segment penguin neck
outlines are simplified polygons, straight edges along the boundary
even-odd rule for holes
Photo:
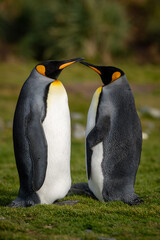
[[[113,88],[117,88],[123,86],[121,85],[126,86],[124,85],[129,86],[128,81],[125,74],[124,76],[123,74],[123,76],[114,81],[109,84],[104,86],[103,88],[108,88],[106,89]]]
[[[37,81],[41,81],[47,83],[48,83],[48,84],[53,82],[57,80],[56,79],[52,79],[48,77],[41,75],[43,74],[38,73],[36,69],[34,68],[31,73],[29,77],[29,78],[32,77],[31,80],[33,78],[39,80]]]

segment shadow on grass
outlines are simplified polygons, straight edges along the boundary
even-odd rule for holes
[[[9,203],[10,205],[11,201],[13,201],[17,195],[17,192],[6,190],[0,190],[0,206],[4,206],[4,207],[8,206]]]
[[[88,183],[77,183],[72,185],[70,191],[69,189],[68,195],[84,195],[92,198],[98,200],[95,196],[91,191],[88,186]]]

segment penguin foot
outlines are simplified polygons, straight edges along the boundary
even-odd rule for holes
[[[8,207],[12,207],[16,208],[21,207],[30,207],[35,205],[36,203],[32,200],[25,200],[21,198],[17,197],[19,198],[17,198],[11,202],[8,206]]]
[[[138,195],[134,194],[130,199],[124,200],[124,203],[126,203],[131,206],[134,205],[138,205],[144,202],[142,201],[144,200],[140,199],[140,197]]]
[[[26,207],[30,207],[36,205],[36,203],[32,200],[26,200]]]
[[[68,195],[76,194],[79,195],[84,195],[92,197],[93,199],[97,199],[94,194],[93,194],[89,188],[88,184],[86,183],[75,183],[77,184],[73,184],[70,189],[68,193]]]
[[[138,205],[144,202],[143,201],[143,200],[138,197],[137,198],[127,203],[131,206],[134,205]]]
[[[26,207],[25,200],[22,199],[18,197],[19,198],[17,198],[11,202],[8,206],[8,207],[12,207],[16,208],[21,207]]]

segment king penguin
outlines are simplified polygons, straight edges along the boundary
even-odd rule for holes
[[[75,58],[70,60],[60,61],[46,61],[37,65],[33,70],[21,89],[14,116],[13,127],[13,137],[15,157],[19,175],[20,185],[18,196],[9,206],[14,207],[25,207],[32,206],[39,203],[42,204],[51,204],[55,201],[64,197],[68,193],[71,184],[70,167],[71,130],[70,125],[70,114],[68,104],[68,99],[66,91],[62,83],[57,79],[62,70],[66,67],[74,63],[83,59],[84,58]]]
[[[99,74],[104,85],[98,88],[94,94],[92,100],[88,113],[86,132],[86,164],[89,190],[90,189],[98,200],[107,202],[110,201],[122,201],[130,205],[139,204],[142,200],[134,192],[134,187],[136,175],[140,161],[142,140],[142,132],[140,120],[137,114],[133,95],[126,76],[122,70],[118,68],[109,66],[98,66],[82,61],[81,63],[91,68]]]

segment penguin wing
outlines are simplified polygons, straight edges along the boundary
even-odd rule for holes
[[[98,118],[95,126],[88,135],[86,139],[86,146],[87,152],[86,150],[87,158],[87,164],[88,178],[90,178],[91,172],[91,162],[93,150],[91,149],[99,143],[102,142],[107,135],[109,131],[110,127],[110,117],[107,115],[100,118],[99,116]]]
[[[103,141],[103,140],[107,135],[109,131],[110,127],[110,118],[109,116],[105,116],[102,118],[98,118],[95,126],[88,135],[87,137],[87,141],[90,148],[92,148],[98,144],[99,143]]]
[[[46,172],[47,164],[47,143],[42,125],[40,119],[37,115],[30,114],[28,117],[27,132],[27,136],[29,143],[30,154],[31,156],[33,169],[32,178],[32,182],[34,191],[38,191],[42,185],[44,181]]]

